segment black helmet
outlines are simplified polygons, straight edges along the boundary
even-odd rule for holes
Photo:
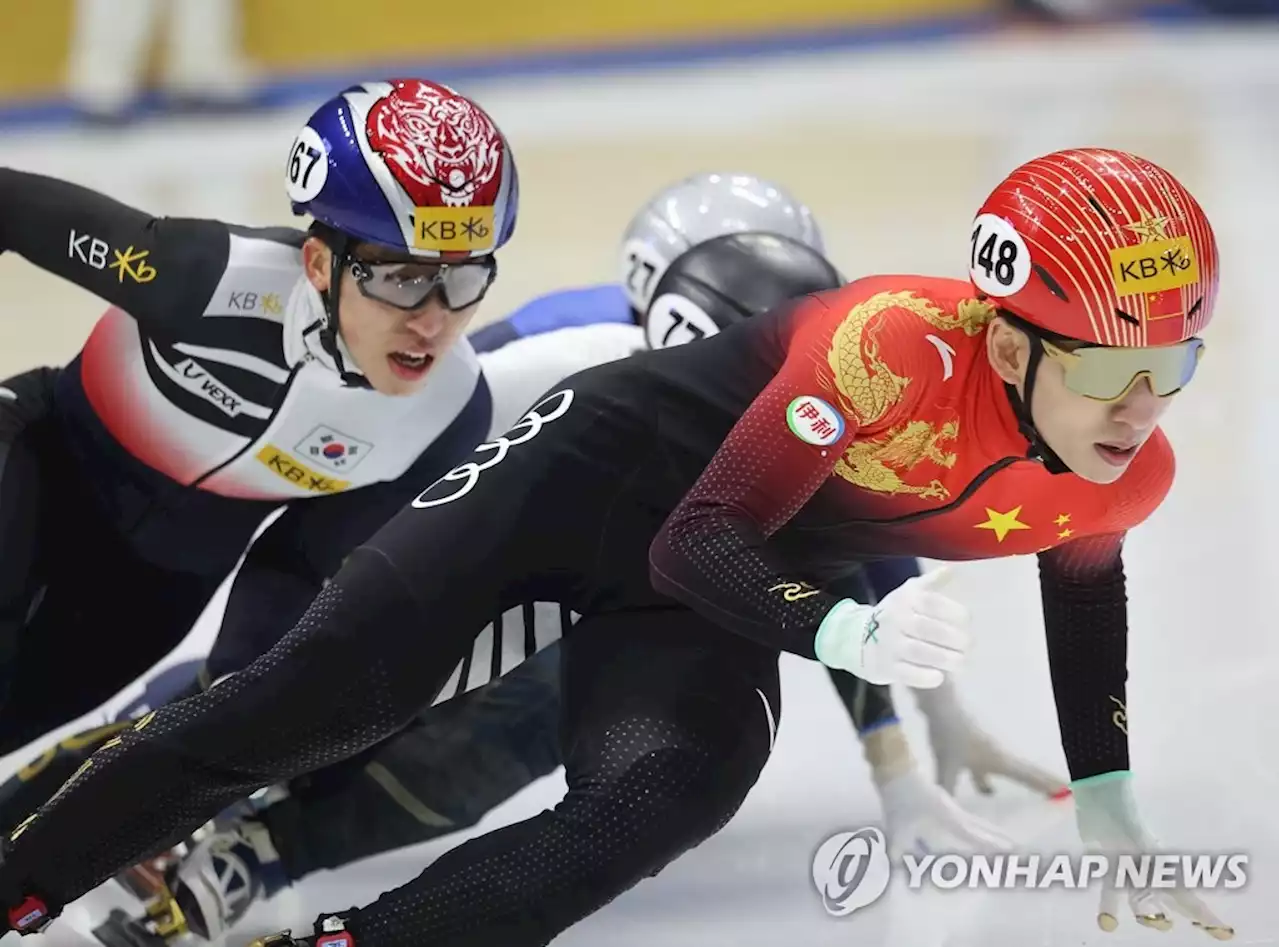
[[[789,300],[807,294],[837,289],[846,281],[827,259],[808,245],[788,237],[766,232],[746,232],[723,235],[698,244],[677,257],[662,275],[642,320],[647,345],[652,349],[670,347],[712,335],[734,323],[772,309]]]

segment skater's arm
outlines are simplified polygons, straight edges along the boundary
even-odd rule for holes
[[[785,354],[775,375],[742,414],[692,488],[669,517],[650,549],[651,578],[656,589],[686,604],[722,626],[760,642],[810,659],[814,658],[814,637],[823,618],[841,599],[815,587],[769,541],[826,482],[858,434],[878,430],[908,409],[907,398],[890,398],[856,404],[842,392],[848,383],[835,377],[844,354],[859,359],[860,335],[846,341],[848,305],[829,307],[823,297],[813,297],[798,305],[789,320],[776,322],[788,336],[779,343]],[[909,349],[897,352],[897,370],[912,356]],[[889,311],[886,335],[893,335],[896,312]],[[850,353],[835,354],[843,339],[853,346]],[[742,370],[737,366],[724,366],[725,371]],[[835,302],[850,298],[845,292]]]
[[[1063,750],[1072,780],[1129,769],[1126,709],[1127,650],[1127,604],[1122,553],[1123,534],[1108,534],[1076,540],[1042,553],[1039,557],[1046,643]]]
[[[1127,597],[1122,551],[1127,532],[1143,523],[1161,504],[1172,486],[1175,469],[1173,452],[1162,432],[1155,431],[1122,479],[1104,491],[1107,498],[1103,533],[1080,537],[1041,553],[1039,559],[1046,641],[1063,749],[1072,781],[1129,768],[1126,684],[1127,674]]]
[[[227,264],[230,244],[227,226],[219,221],[155,217],[86,188],[59,179],[0,167],[0,253],[11,251],[53,274],[68,279],[129,314],[154,332],[200,316],[218,285]]]

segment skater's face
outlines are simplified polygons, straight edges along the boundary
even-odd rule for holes
[[[1108,402],[1080,395],[1066,387],[1064,363],[1056,359],[1042,356],[1035,374],[1030,409],[1033,421],[1045,442],[1076,475],[1095,483],[1111,483],[1121,476],[1153,432],[1174,398],[1155,395],[1148,377],[1139,378],[1120,399]],[[999,317],[991,323],[988,339],[988,357],[1003,381],[1013,385],[1024,399],[1026,372],[1032,346],[1042,344]]]
[[[338,295],[339,332],[356,365],[376,392],[393,396],[409,395],[423,387],[435,362],[460,338],[478,308],[482,290],[474,302],[453,312],[438,292],[431,292],[424,300],[408,309],[441,268],[436,264],[415,260],[363,245],[351,253],[353,266],[343,267]],[[310,281],[322,294],[330,289],[332,255],[329,247],[314,237],[304,245],[304,264]],[[392,297],[398,304],[379,299],[379,292]]]

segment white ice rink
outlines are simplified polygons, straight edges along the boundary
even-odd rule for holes
[[[963,275],[971,213],[1003,173],[1022,160],[1058,147],[1094,144],[1133,149],[1171,168],[1195,192],[1217,226],[1224,283],[1201,374],[1167,418],[1180,465],[1172,496],[1127,546],[1131,626],[1128,714],[1137,789],[1149,824],[1171,850],[1247,851],[1252,875],[1246,890],[1208,896],[1243,945],[1277,944],[1277,428],[1277,34],[1141,31],[1034,39],[1024,35],[673,70],[469,85],[513,139],[522,175],[521,224],[486,312],[496,318],[532,294],[612,278],[614,244],[633,208],[655,188],[697,169],[744,169],[784,181],[818,212],[837,263],[849,274],[899,272]],[[1051,947],[1209,944],[1184,924],[1162,935],[1124,920],[1115,935],[1097,931],[1094,896],[1071,892],[908,895],[899,891],[846,920],[827,918],[810,883],[810,861],[817,844],[838,830],[877,823],[878,805],[850,727],[820,669],[788,658],[777,752],[739,815],[720,835],[555,942],[566,947]],[[64,129],[2,134],[0,163],[71,178],[158,213],[214,216],[251,225],[290,222],[280,174],[303,109],[238,120],[154,123],[120,137]],[[956,585],[974,610],[979,645],[961,686],[978,719],[1014,751],[1064,772],[1041,634],[1035,562],[1008,560],[963,565]],[[11,257],[0,258],[0,373],[71,357],[102,308],[93,298]],[[367,900],[409,878],[458,837],[315,877],[256,911],[233,943]],[[958,798],[1042,853],[1076,848],[1069,804],[1048,804],[1012,787],[986,799],[962,782]],[[478,831],[532,814],[557,800],[563,782],[555,775],[491,814]],[[84,911],[118,899],[105,888],[74,905],[41,945],[89,944]],[[919,716],[905,694],[901,701],[921,759],[929,756]],[[207,643],[213,623],[206,620],[181,649],[187,655]]]

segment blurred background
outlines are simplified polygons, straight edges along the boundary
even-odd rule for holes
[[[855,41],[884,41],[911,35],[954,33],[1012,23],[1081,23],[1132,18],[1274,18],[1277,6],[1264,0],[795,0],[782,5],[771,0],[651,0],[641,5],[591,0],[494,0],[468,11],[403,0],[370,0],[359,4],[329,0],[43,0],[0,0],[7,27],[0,36],[0,116],[39,121],[73,110],[100,120],[114,120],[145,112],[277,105],[316,97],[347,76],[396,67],[424,68],[450,79],[642,60],[666,61],[750,48],[812,49]]]
[[[1131,614],[1129,724],[1139,796],[1151,826],[1171,849],[1250,852],[1250,887],[1209,897],[1245,945],[1277,944],[1280,650],[1277,632],[1277,406],[1278,120],[1277,5],[1248,0],[1193,0],[1154,4],[1109,0],[496,0],[470,5],[381,0],[0,0],[0,164],[65,177],[161,215],[210,216],[249,225],[293,223],[282,182],[287,148],[312,108],[350,82],[412,72],[447,82],[480,100],[510,137],[521,170],[521,220],[481,319],[497,319],[537,293],[616,279],[618,238],[633,212],[654,190],[698,170],[747,171],[780,181],[813,207],[835,263],[849,276],[895,271],[964,276],[972,212],[1008,169],[1058,147],[1101,145],[1134,150],[1169,168],[1193,190],[1213,221],[1222,253],[1223,287],[1202,370],[1164,425],[1179,455],[1178,478],[1168,501],[1126,546]],[[1127,922],[1112,936],[1097,931],[1093,897],[1070,891],[948,895],[932,902],[887,900],[840,922],[824,916],[808,877],[813,850],[833,832],[878,822],[880,811],[857,746],[824,676],[809,664],[785,661],[782,723],[775,755],[739,816],[721,835],[555,942],[573,947],[705,947],[709,944],[928,947],[1207,943],[1184,925],[1163,936]],[[1011,560],[966,565],[956,586],[973,608],[980,646],[961,686],[979,721],[1015,752],[1064,772],[1041,635],[1035,561]],[[0,375],[73,356],[103,304],[8,254],[0,257]],[[317,912],[360,902],[408,878],[452,839],[314,879],[255,914],[253,933],[311,921]],[[999,821],[1036,851],[1070,851],[1076,843],[1070,813],[1008,786],[989,799],[962,782],[959,802]],[[555,803],[563,784],[551,776],[485,820],[478,832]],[[923,724],[904,694],[901,707],[924,766],[930,765]],[[216,615],[209,615],[172,659],[206,648]],[[51,946],[88,943],[71,923],[44,935]]]

